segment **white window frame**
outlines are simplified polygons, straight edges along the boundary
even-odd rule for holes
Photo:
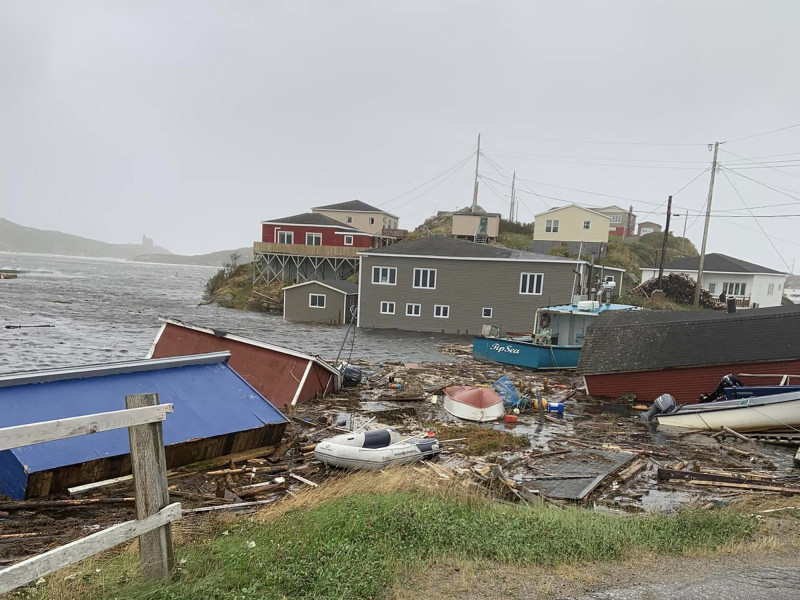
[[[396,303],[393,301],[380,301],[380,314],[391,315],[395,315]]]
[[[412,276],[412,287],[416,289],[436,289],[436,283],[438,275],[436,268],[414,268]],[[423,283],[430,284],[431,278],[431,272],[433,275],[433,285],[422,285]],[[417,276],[418,272],[420,276],[419,281],[420,285],[417,285]]]
[[[308,232],[306,234],[306,245],[313,246],[322,246],[322,233]],[[319,243],[314,243],[314,239],[315,240],[319,239]],[[309,235],[312,241],[313,242],[309,243]]]
[[[482,310],[482,318],[489,318],[489,319],[493,317],[493,308],[489,307],[483,307]],[[488,315],[487,313],[488,310]]]
[[[321,294],[309,293],[309,308],[319,308],[324,309],[326,306],[326,294]],[[322,300],[321,306],[319,303],[315,304],[312,301],[313,298],[321,298]]]
[[[545,226],[545,233],[559,233],[559,227],[560,223],[559,219],[547,219]]]
[[[294,244],[294,231],[276,230],[276,243],[287,244]],[[281,237],[284,237],[284,241],[281,241]]]
[[[421,304],[417,303],[406,303],[405,315],[409,317],[421,317]]]
[[[520,295],[543,295],[543,285],[544,273],[530,273],[526,272],[520,274],[519,291]],[[533,286],[530,285],[530,279],[533,278],[534,282]],[[532,287],[534,291],[526,291]],[[535,283],[538,277],[538,287]],[[537,286],[539,291],[536,291]]]
[[[397,267],[372,266],[372,276],[371,281],[373,285],[397,285]],[[386,270],[386,281],[382,281],[383,270]],[[378,273],[376,281],[376,272]]]
[[[591,221],[589,220],[584,220],[583,223],[583,229],[585,230],[589,230],[591,227]]]
[[[711,294],[715,294],[716,284],[716,282],[712,282],[708,284],[708,292]]]
[[[354,236],[350,235],[345,235],[343,240],[344,245],[348,246],[352,246],[354,243]]]
[[[767,295],[773,295],[775,290],[775,284],[773,283],[769,283],[768,286]]]
[[[434,305],[433,317],[436,318],[448,319],[449,315],[450,305]],[[439,313],[437,316],[437,311]]]
[[[615,215],[610,215],[610,222],[613,224],[621,224],[622,222],[622,215],[618,214],[613,214]]]

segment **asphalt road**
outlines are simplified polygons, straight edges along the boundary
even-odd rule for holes
[[[617,589],[594,593],[569,600],[797,600],[800,596],[800,567],[759,567],[750,569],[717,573],[692,582],[666,583]],[[676,560],[676,568],[680,568],[680,563]]]

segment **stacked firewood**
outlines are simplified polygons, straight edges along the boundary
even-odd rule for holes
[[[657,277],[644,282],[629,293],[630,296],[650,298],[654,290],[660,289],[665,293],[666,299],[681,304],[692,304],[694,300],[695,288],[695,281],[687,275],[682,273],[674,273],[663,276],[660,287]],[[704,308],[721,309],[725,307],[719,300],[704,289],[701,290],[699,305]]]

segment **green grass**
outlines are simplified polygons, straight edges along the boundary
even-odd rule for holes
[[[418,572],[436,559],[465,559],[542,567],[589,561],[619,561],[638,552],[678,555],[687,552],[712,549],[751,538],[757,525],[754,518],[726,511],[693,511],[665,516],[616,517],[579,509],[503,506],[467,496],[457,489],[441,492],[421,489],[327,497],[293,509],[278,511],[262,520],[240,519],[208,539],[180,548],[176,554],[181,564],[172,583],[146,582],[134,576],[129,582],[126,573],[135,571],[136,559],[132,552],[102,563],[98,572],[91,565],[86,576],[75,578],[77,589],[61,584],[44,586],[34,595],[40,598],[70,597],[180,600],[184,599],[377,598],[389,596],[399,572]]]

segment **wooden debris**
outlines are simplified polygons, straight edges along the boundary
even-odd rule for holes
[[[132,482],[134,476],[130,475],[95,482],[68,488],[68,493],[72,496],[77,495],[94,490],[119,484]]]
[[[749,438],[744,435],[743,435],[724,425],[722,425],[722,430],[729,434],[742,440],[748,442],[753,442]]]
[[[713,481],[689,481],[692,485],[715,486],[721,487],[742,489],[754,491],[763,491],[778,492],[783,494],[792,495],[800,494],[800,488],[793,488],[747,483],[740,483]]]
[[[242,498],[263,494],[271,493],[286,490],[286,483],[278,483],[266,482],[262,484],[258,484],[237,490],[237,495]]]
[[[636,476],[639,472],[645,468],[647,463],[641,459],[637,459],[635,462],[624,469],[619,473],[618,479],[623,482],[626,482]]]
[[[301,482],[314,488],[319,487],[319,484],[316,483],[294,473],[290,472],[289,476],[296,480]]]
[[[236,462],[241,462],[256,458],[272,455],[276,449],[275,445],[262,447],[229,455],[214,458],[184,466],[175,471],[182,472],[193,472],[206,471],[228,465],[231,461]]]
[[[0,510],[8,511],[15,510],[61,509],[80,508],[90,507],[100,505],[123,504],[134,504],[134,497],[124,497],[122,498],[101,498],[85,499],[63,500],[42,500],[10,501],[0,502]]]
[[[657,473],[658,480],[672,480],[703,481],[733,483],[754,484],[763,483],[764,479],[760,477],[748,477],[748,473],[743,476],[738,476],[732,473],[728,474],[721,474],[691,471],[680,471],[663,468],[658,468]]]

